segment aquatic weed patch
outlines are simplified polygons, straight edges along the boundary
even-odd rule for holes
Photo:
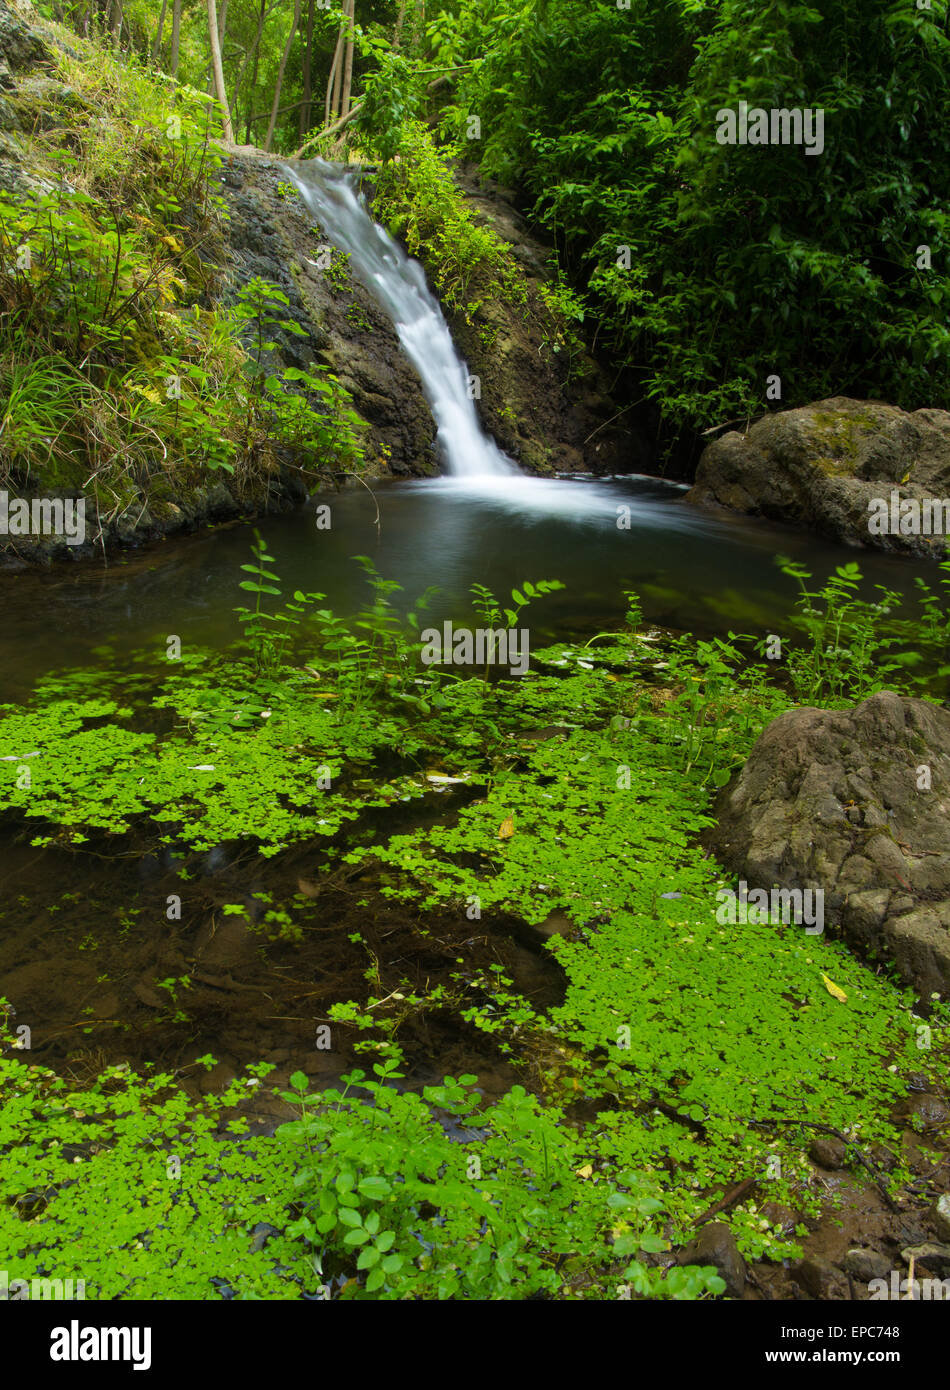
[[[727,882],[699,846],[699,832],[708,823],[709,790],[680,771],[675,743],[659,740],[650,719],[622,730],[565,728],[536,745],[520,742],[516,766],[498,772],[485,799],[461,809],[454,825],[394,837],[385,845],[351,851],[350,859],[375,858],[402,875],[385,893],[429,907],[452,904],[458,911],[500,911],[540,925],[552,911],[565,914],[576,930],[548,942],[569,981],[564,1004],[541,1016],[500,977],[470,981],[472,1002],[464,1015],[526,1060],[535,1049],[547,1058],[547,1083],[553,1096],[607,1102],[594,1148],[598,1154],[658,1177],[683,1234],[717,1187],[728,1187],[738,1171],[756,1181],[760,1196],[732,1218],[741,1247],[748,1256],[792,1254],[795,1246],[764,1229],[758,1211],[767,1198],[815,1211],[817,1200],[804,1154],[818,1124],[845,1133],[858,1152],[879,1141],[899,1151],[899,1128],[889,1117],[912,1071],[927,1070],[937,1087],[948,1080],[946,1027],[937,1025],[938,1047],[922,1055],[912,994],[875,975],[837,943],[781,922],[729,925],[717,919],[717,892]],[[829,992],[826,978],[844,992],[844,1000]]]
[[[0,706],[0,807],[56,826],[58,838],[77,845],[97,830],[122,835],[138,824],[165,843],[176,842],[201,851],[231,839],[253,839],[265,856],[306,838],[332,835],[369,805],[384,805],[398,796],[422,795],[423,788],[413,781],[394,787],[386,780],[350,793],[337,787],[344,767],[355,768],[396,741],[401,730],[387,720],[349,721],[344,729],[315,693],[312,677],[265,692],[249,692],[244,671],[208,657],[201,675],[167,676],[148,706],[138,708],[101,698],[66,698],[72,681],[67,676],[54,682],[57,698],[47,699],[48,687],[40,687],[34,707]],[[170,710],[179,722],[162,735],[133,726],[147,722],[154,710]]]

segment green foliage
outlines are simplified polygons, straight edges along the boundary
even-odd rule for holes
[[[361,0],[355,34],[355,120],[322,143],[353,136],[382,161],[379,208],[384,219],[426,257],[447,303],[472,317],[493,296],[522,305],[522,287],[509,259],[464,215],[427,127],[438,123],[445,152],[473,160],[526,195],[555,244],[560,275],[544,296],[553,319],[544,332],[552,350],[575,354],[581,325],[597,320],[596,339],[636,392],[654,403],[666,437],[762,412],[766,376],[779,373],[786,403],[840,394],[887,399],[911,408],[941,399],[949,382],[947,158],[941,135],[950,113],[946,4],[936,0],[925,10],[894,0],[856,7],[848,0],[758,6],[747,0],[582,5],[568,0],[446,0],[408,11],[393,0]],[[288,30],[282,7],[259,10],[231,5],[223,60],[237,125],[249,141],[267,119]],[[717,112],[742,102],[766,109],[821,109],[825,122],[825,150],[811,157],[796,145],[727,145],[717,141]],[[306,92],[303,33],[292,36],[276,138],[285,149],[321,141],[322,93]],[[157,24],[158,0],[125,0],[129,61],[102,65],[138,90]],[[183,12],[180,73],[197,103],[206,79],[206,16],[200,6]],[[340,10],[316,8],[312,16],[309,74],[327,72],[340,28]],[[127,137],[105,134],[98,169],[107,169]],[[147,140],[130,168],[149,168]],[[157,59],[168,62],[168,24]],[[930,269],[919,264],[922,246],[930,248]],[[470,138],[473,115],[481,122],[480,138]]]
[[[425,97],[414,66],[404,55],[382,49],[377,55],[378,67],[367,75],[358,127],[385,165],[397,158],[404,160],[413,142],[416,149],[426,148],[424,129],[420,119],[424,113]],[[406,135],[411,127],[415,132],[414,142]],[[437,166],[434,172],[437,179],[441,171]]]
[[[473,1118],[479,1104],[474,1077],[450,1078],[419,1096],[390,1089],[401,1076],[396,1059],[375,1066],[376,1080],[358,1071],[343,1079],[346,1089],[309,1096],[306,1076],[298,1072],[283,1099],[301,1108],[301,1119],[281,1125],[274,1138],[248,1137],[246,1118],[231,1119],[222,1134],[215,1127],[273,1069],[262,1064],[218,1095],[191,1102],[167,1073],[141,1078],[124,1066],[107,1069],[92,1086],[77,1092],[46,1069],[0,1057],[1,1236],[9,1279],[83,1279],[86,1299],[251,1298],[331,1297],[330,1279],[344,1297],[518,1298],[559,1291],[566,1256],[606,1286],[593,1292],[610,1298],[619,1279],[636,1277],[645,1296],[683,1298],[724,1291],[714,1269],[646,1270],[630,1256],[667,1247],[655,1230],[664,1208],[648,1183],[628,1172],[583,1181],[575,1171],[586,1151],[555,1108],[544,1109],[519,1086],[477,1116],[478,1132],[465,1146],[451,1141],[434,1114]],[[253,1238],[263,1221],[266,1240]]]
[[[923,578],[917,579],[919,613],[913,617],[900,614],[900,594],[877,584],[879,597],[873,600],[860,596],[861,570],[855,562],[838,568],[820,590],[809,589],[810,573],[799,564],[780,557],[781,570],[796,581],[800,597],[792,622],[805,636],[808,645],[791,646],[787,666],[798,702],[832,707],[858,701],[879,690],[896,687],[939,698],[950,670],[950,561],[946,560],[939,567],[944,595],[935,594]]]
[[[166,1072],[141,1078],[126,1067],[110,1067],[90,1086],[79,1091],[44,1068],[0,1056],[0,1152],[3,1156],[0,1235],[10,1280],[43,1277],[84,1280],[86,1299],[215,1298],[229,1288],[240,1297],[280,1299],[298,1295],[300,1289],[313,1289],[317,1281],[301,1244],[277,1234],[263,1250],[254,1249],[252,1229],[256,1221],[272,1220],[292,1189],[293,1167],[289,1151],[246,1138],[247,1120],[231,1120],[223,1137],[215,1132],[224,1110],[242,1100],[270,1067],[252,1068],[253,1077],[195,1105]]]
[[[563,264],[600,320],[599,343],[633,371],[673,429],[694,429],[763,410],[766,374],[781,374],[784,400],[793,404],[840,394],[891,400],[910,408],[944,398],[950,376],[946,213],[949,164],[941,135],[950,114],[945,4],[938,0],[926,11],[890,0],[857,7],[848,0],[763,6],[740,0],[711,5],[633,1],[631,8],[557,0],[527,5],[518,0],[465,0],[434,18],[428,30],[439,64],[461,68],[451,103],[440,112],[446,134],[458,139],[470,111],[480,114],[484,140],[468,145],[488,173],[528,190],[538,216],[563,248]],[[717,143],[716,113],[744,100],[752,107],[823,109],[825,152],[808,157],[798,146],[733,146]],[[930,246],[933,269],[917,269],[917,247]]]
[[[662,1258],[690,1236],[696,1218],[744,1173],[759,1186],[727,1216],[746,1257],[792,1258],[800,1247],[762,1213],[768,1200],[814,1214],[828,1197],[816,1189],[804,1154],[818,1124],[843,1133],[857,1155],[879,1142],[901,1153],[892,1111],[914,1071],[938,1089],[950,1080],[946,1008],[933,1008],[931,1049],[919,1052],[912,996],[831,939],[782,922],[731,922],[721,909],[727,880],[699,846],[714,788],[788,698],[742,655],[745,639],[671,643],[641,630],[636,595],[628,594],[628,631],[535,651],[533,669],[518,681],[442,677],[418,675],[420,614],[400,619],[394,586],[363,560],[373,599],[348,623],[301,591],[284,604],[272,555],[259,539],[243,586],[255,599],[240,612],[249,649],[225,661],[198,654],[163,669],[50,678],[32,708],[0,708],[0,794],[7,814],[68,845],[105,831],[201,851],[231,839],[266,857],[303,840],[418,911],[423,939],[430,910],[539,926],[565,977],[561,1001],[543,1011],[497,966],[475,970],[462,954],[450,983],[383,988],[380,961],[370,949],[366,997],[336,1003],[332,1026],[357,1030],[356,1051],[377,1053],[372,1076],[354,1072],[336,1089],[311,1097],[301,1074],[285,1096],[303,1112],[271,1140],[213,1136],[219,1114],[241,1091],[194,1105],[163,1076],[149,1080],[108,1072],[82,1094],[20,1060],[0,1058],[0,1226],[10,1277],[86,1277],[96,1297],[213,1297],[226,1285],[240,1297],[274,1298],[333,1288],[344,1298],[704,1297],[724,1292],[712,1270],[662,1268]],[[422,1013],[448,1012],[482,1034],[532,1082],[485,1106],[468,1075],[416,1093],[404,1087],[397,1032]],[[308,927],[307,904],[259,893],[262,932],[292,946]],[[517,622],[529,602],[559,586],[535,581],[513,590],[510,609],[482,586],[473,597],[486,626]],[[440,819],[406,823],[404,803],[458,780],[467,789]],[[827,585],[834,641],[845,642],[853,575]],[[166,1019],[185,1021],[190,976],[157,981],[169,996]],[[944,640],[941,612],[925,601],[924,629]],[[173,1182],[165,1176],[168,1158],[187,1145],[189,1159]],[[258,1250],[250,1231],[265,1219],[277,1232]],[[808,624],[828,615],[806,589]],[[907,1178],[901,1161],[884,1181],[896,1186]],[[89,1217],[106,1199],[106,1226]]]
[[[65,96],[33,139],[33,157],[50,176],[44,187],[15,197],[0,193],[0,389],[6,402],[0,434],[0,480],[17,488],[92,490],[102,517],[110,521],[151,500],[158,514],[169,499],[188,495],[217,469],[233,473],[238,494],[258,492],[289,453],[309,475],[360,464],[362,424],[337,378],[321,368],[266,371],[274,333],[301,335],[304,331],[282,312],[289,302],[277,286],[258,278],[243,287],[232,310],[206,306],[220,287],[211,251],[219,251],[224,204],[210,181],[221,160],[209,138],[207,99],[194,91],[158,82],[132,62],[121,63],[105,49],[91,48],[80,58],[60,57]]]
[[[444,303],[464,314],[470,323],[485,303],[497,299],[523,309],[528,302],[525,278],[510,251],[492,231],[477,224],[474,215],[454,183],[443,155],[438,152],[424,125],[410,121],[388,136],[393,142],[391,157],[379,168],[373,212],[382,223],[404,240],[411,255],[422,256]],[[366,132],[371,143],[381,138],[375,128]]]
[[[767,669],[750,661],[737,642],[752,643],[730,632],[729,640],[680,638],[668,645],[662,669],[671,688],[671,697],[655,710],[650,691],[640,694],[635,718],[639,727],[652,727],[687,774],[695,767],[712,786],[724,786],[767,723],[788,707],[787,698],[769,682]]]
[[[541,580],[533,582],[526,580],[521,582],[523,591],[516,589],[511,590],[511,607],[502,608],[498,599],[488,587],[480,583],[473,584],[470,589],[473,599],[473,606],[483,628],[490,630],[499,630],[503,625],[508,629],[514,629],[518,626],[523,612],[535,598],[565,588],[559,580]],[[486,665],[484,671],[484,680],[487,685],[489,670],[489,662],[493,653],[486,649]]]
[[[285,622],[291,621],[289,615],[271,614],[262,608],[262,595],[280,595],[280,578],[272,571],[273,558],[259,532],[255,530],[255,540],[252,548],[255,564],[242,564],[241,569],[254,577],[240,581],[240,587],[255,594],[255,608],[249,609],[245,604],[236,609],[247,641],[252,651],[257,676],[265,674],[272,676],[281,664],[283,650],[290,639],[290,632],[276,630],[283,616]]]
[[[505,984],[459,971],[472,1001],[462,1016],[499,1039],[510,1056],[529,1056],[538,1049],[556,1057],[545,1076],[548,1087],[564,1097],[609,1102],[597,1151],[666,1185],[675,1230],[686,1231],[716,1184],[728,1186],[741,1153],[743,1171],[762,1175],[779,1159],[767,1189],[773,1201],[813,1202],[804,1155],[811,1123],[827,1123],[853,1135],[857,1144],[897,1140],[888,1114],[919,1062],[911,997],[876,977],[839,945],[794,925],[730,923],[717,916],[722,877],[696,843],[708,820],[707,800],[694,775],[684,776],[677,742],[654,737],[655,720],[633,717],[627,727],[574,727],[538,743],[529,736],[518,738],[483,799],[462,807],[454,824],[428,827],[346,855],[353,862],[399,866],[400,880],[382,891],[429,909],[477,903],[482,914],[506,914],[539,926],[556,913],[574,928],[550,943],[569,981],[563,1005],[541,1016]],[[793,1254],[794,1244],[776,1238],[751,1205],[732,1214],[741,1247],[751,1256]],[[589,726],[610,698],[610,672],[598,670],[585,676],[595,707],[582,712],[563,689],[560,708]],[[536,717],[544,677],[525,683],[518,714]],[[742,725],[738,720],[719,755],[719,766],[729,766]],[[847,1006],[832,998],[822,982],[823,972],[847,991]],[[700,669],[716,672],[707,652]],[[938,1076],[947,1064],[934,1058]]]
[[[358,1071],[345,1079],[346,1091],[327,1090],[298,1123],[281,1127],[280,1139],[308,1145],[308,1159],[295,1178],[306,1210],[291,1229],[322,1246],[321,1262],[354,1261],[366,1280],[346,1285],[345,1295],[358,1298],[508,1299],[558,1293],[563,1283],[562,1262],[570,1256],[590,1275],[617,1269],[619,1278],[645,1275],[643,1292],[652,1297],[682,1297],[692,1275],[691,1295],[723,1291],[724,1285],[712,1269],[688,1269],[681,1280],[625,1261],[640,1252],[667,1248],[654,1223],[663,1206],[648,1185],[631,1172],[587,1182],[577,1172],[586,1155],[585,1142],[564,1125],[557,1107],[542,1107],[518,1085],[486,1111],[479,1110],[474,1077],[446,1078],[441,1086],[424,1087],[423,1096],[391,1089],[401,1076],[396,1059],[374,1065],[375,1080]],[[458,1124],[474,1126],[481,1136],[465,1143],[452,1142],[432,1113],[435,1108]],[[286,1099],[301,1099],[307,1077],[293,1078],[300,1091]],[[350,1089],[369,1093],[370,1104]]]

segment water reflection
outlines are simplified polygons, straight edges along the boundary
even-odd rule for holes
[[[403,585],[403,608],[434,584],[441,591],[431,617],[461,619],[472,614],[468,586],[479,581],[504,596],[524,579],[558,578],[568,587],[541,600],[529,612],[533,646],[555,635],[589,633],[623,616],[623,589],[636,589],[650,620],[702,632],[783,630],[795,588],[777,569],[774,555],[785,552],[808,566],[821,581],[839,564],[857,559],[869,588],[880,582],[911,594],[916,573],[936,581],[936,568],[923,563],[835,546],[799,531],[695,508],[682,500],[682,488],[656,479],[631,477],[599,480],[472,477],[380,484],[371,496],[362,486],[316,499],[292,515],[264,519],[260,524],[288,597],[295,588],[325,593],[335,610],[351,614],[370,598],[367,582],[353,555],[369,555],[381,573]],[[251,528],[236,524],[213,532],[172,540],[118,558],[107,568],[77,564],[40,572],[0,575],[2,698],[20,698],[45,669],[99,660],[121,662],[123,655],[145,644],[161,659],[171,633],[190,643],[228,644],[238,633],[239,567],[249,559]],[[321,501],[330,505],[331,528],[318,530],[315,509]]]

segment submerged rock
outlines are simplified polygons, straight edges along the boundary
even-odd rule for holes
[[[710,1222],[702,1227],[698,1234],[678,1253],[677,1262],[682,1265],[714,1266],[726,1285],[728,1295],[733,1298],[741,1298],[746,1280],[746,1266],[730,1228],[724,1222]]]
[[[904,979],[927,997],[933,993],[950,995],[950,712],[921,700],[880,692],[849,711],[798,708],[781,715],[763,732],[734,783],[720,794],[715,808],[718,824],[707,841],[720,862],[755,887],[823,890],[825,925],[835,924],[865,953],[894,959]]]
[[[950,500],[950,412],[927,408],[910,413],[884,403],[835,398],[765,416],[744,432],[730,431],[708,445],[700,458],[694,486],[686,496],[688,502],[717,504],[731,510],[806,527],[841,542],[941,559],[948,539],[942,534],[894,534],[890,521],[891,492],[901,499],[917,502]],[[879,508],[871,509],[873,498],[888,503],[888,525],[883,535],[868,527]]]

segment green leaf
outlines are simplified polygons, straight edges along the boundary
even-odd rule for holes
[[[371,1200],[380,1201],[391,1193],[392,1187],[388,1180],[380,1176],[370,1176],[360,1180],[358,1187],[359,1192]]]

